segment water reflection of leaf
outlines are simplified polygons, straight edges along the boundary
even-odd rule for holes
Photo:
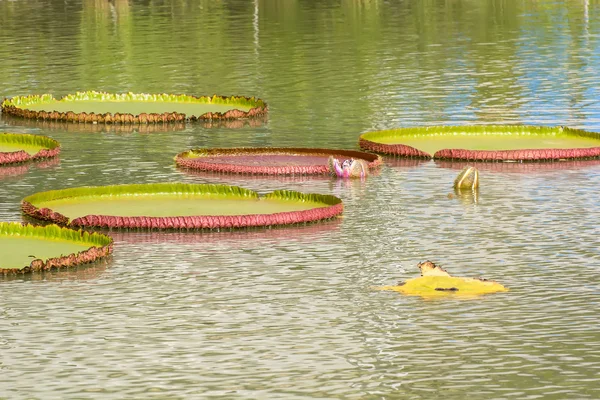
[[[60,157],[52,157],[54,158],[39,160],[34,160],[19,164],[0,165],[0,180],[7,179],[25,174],[31,169],[51,169],[56,167],[60,165]]]
[[[186,122],[180,122],[153,124],[104,124],[82,123],[28,119],[2,114],[0,120],[12,126],[16,126],[44,130],[58,130],[71,133],[110,133],[127,135],[128,134],[138,133],[145,134],[183,131],[186,127]]]
[[[577,160],[546,162],[491,162],[445,161],[435,160],[436,166],[456,170],[462,170],[465,166],[470,165],[475,166],[480,172],[519,173],[525,174],[549,172],[564,170],[576,170],[593,167],[600,166],[600,160]]]
[[[383,159],[384,165],[394,168],[403,169],[412,169],[417,168],[432,161],[428,159],[410,158],[402,157],[384,156]]]
[[[112,256],[111,255],[89,264],[84,264],[73,267],[56,269],[49,271],[38,272],[19,275],[0,275],[0,282],[14,280],[32,282],[52,282],[68,280],[82,280],[89,281],[98,279],[105,273],[107,268],[112,264]]]
[[[115,243],[136,244],[144,245],[149,244],[171,243],[175,245],[192,245],[197,247],[218,245],[233,248],[259,247],[264,246],[266,242],[284,244],[291,241],[298,242],[311,242],[317,237],[339,230],[342,219],[338,218],[329,220],[307,224],[267,228],[259,228],[219,231],[128,231],[124,230],[100,231],[113,237]]]
[[[479,201],[479,189],[472,189],[468,188],[464,189],[458,188],[454,188],[454,196],[451,194],[449,194],[448,198],[456,198],[462,202],[463,204],[468,205],[477,204]]]

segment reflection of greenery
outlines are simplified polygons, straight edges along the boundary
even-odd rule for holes
[[[303,122],[303,141],[309,145],[321,143],[323,132],[368,130],[376,124],[399,125],[401,114],[414,116],[415,120],[440,122],[458,118],[490,122],[518,116],[521,108],[537,94],[527,85],[541,78],[538,67],[555,71],[556,76],[566,76],[569,86],[565,93],[574,110],[586,101],[586,86],[579,76],[597,47],[598,7],[590,6],[586,16],[580,1],[550,2],[541,1],[509,2],[502,0],[407,1],[390,4],[382,0],[349,0],[312,2],[307,0],[230,2],[206,0],[187,2],[179,0],[136,2],[125,0],[87,0],[75,5],[52,1],[43,6],[32,0],[0,3],[0,23],[6,38],[0,42],[0,54],[10,54],[0,66],[0,77],[10,76],[11,84],[32,90],[30,82],[40,82],[36,89],[60,94],[90,89],[113,91],[162,92],[259,96],[269,102],[277,117],[270,121],[272,130],[293,129],[287,115]],[[23,26],[36,26],[35,34],[17,35]],[[256,137],[254,145],[269,145],[272,137]],[[63,93],[50,86],[53,82],[63,82]],[[552,54],[567,54],[557,63]],[[319,132],[309,127],[320,125]]]

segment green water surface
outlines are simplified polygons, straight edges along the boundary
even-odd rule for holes
[[[432,154],[441,149],[495,150],[540,149],[545,149],[556,148],[560,149],[575,148],[587,148],[600,146],[600,141],[595,139],[577,136],[557,135],[454,135],[418,135],[402,136],[398,135],[379,138],[375,140],[380,143],[391,144],[404,144]]]
[[[127,195],[125,196],[107,196],[67,198],[36,203],[37,207],[46,207],[58,212],[72,219],[88,215],[141,216],[163,217],[176,216],[268,214],[283,212],[306,210],[326,206],[319,203],[272,199],[233,199],[215,196],[141,195]]]
[[[189,116],[198,116],[210,112],[218,112],[223,113],[233,109],[238,109],[244,111],[248,111],[251,107],[232,104],[207,104],[175,102],[113,101],[56,101],[56,102],[36,104],[27,106],[25,108],[36,111],[49,111],[66,112],[71,111],[77,113],[83,112],[100,114],[109,113],[129,113],[135,115],[143,113],[159,113],[172,112],[183,113]]]
[[[0,236],[0,253],[2,256],[0,259],[0,269],[15,268],[21,269],[27,267],[35,259],[48,260],[46,259],[79,252],[89,249],[91,245],[44,238],[23,237],[15,236]]]

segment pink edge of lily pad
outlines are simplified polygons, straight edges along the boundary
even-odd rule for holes
[[[35,259],[31,261],[30,265],[23,268],[0,268],[0,275],[18,275],[33,272],[48,271],[53,269],[57,269],[71,267],[79,265],[91,263],[111,254],[113,250],[113,243],[111,239],[110,244],[99,247],[93,246],[86,250],[76,253],[50,258],[45,261],[41,259]]]
[[[31,160],[47,158],[51,158],[57,156],[60,152],[60,145],[52,149],[42,149],[33,155],[29,155],[26,151],[21,150],[13,152],[0,152],[0,165],[25,162]]]
[[[552,161],[582,159],[588,159],[600,157],[600,147],[593,147],[589,148],[557,149],[530,149],[508,150],[497,150],[493,151],[487,150],[445,149],[439,150],[433,155],[433,159],[448,160],[481,161],[495,161],[499,162],[510,161]]]
[[[281,225],[290,225],[333,218],[343,212],[343,206],[341,202],[333,205],[306,210],[266,214],[215,216],[186,216],[164,217],[147,217],[143,216],[129,217],[98,215],[92,215],[76,218],[70,221],[68,217],[47,208],[39,208],[23,200],[21,207],[23,212],[27,215],[41,220],[48,221],[62,225],[72,227],[126,228],[141,229],[206,229],[229,228],[263,227]]]

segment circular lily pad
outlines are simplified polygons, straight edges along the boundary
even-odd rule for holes
[[[36,193],[23,199],[21,206],[24,213],[35,218],[75,227],[137,228],[146,229],[203,229],[236,228],[294,224],[332,218],[342,213],[343,209],[342,200],[331,195],[305,194],[298,192],[281,190],[262,196],[253,191],[235,186],[204,184],[160,183],[153,184],[125,185],[75,188]]]
[[[48,270],[55,268],[68,267],[91,262],[112,253],[112,239],[105,235],[74,230],[53,225],[42,226],[24,225],[18,223],[0,222],[0,275],[5,275]]]
[[[360,136],[359,144],[361,148],[377,152],[409,157],[430,158],[446,160],[488,161],[532,161],[600,158],[600,134],[586,131],[562,127],[510,126],[437,126],[433,127],[405,128],[365,133]]]
[[[23,162],[35,159],[48,158],[54,157],[60,153],[60,146],[58,142],[48,137],[38,135],[6,133],[0,133],[0,165]]]
[[[267,112],[267,104],[260,99],[234,96],[229,97],[217,96],[206,96],[198,97],[187,95],[157,94],[136,94],[132,93],[114,94],[101,92],[87,91],[68,95],[60,99],[55,99],[51,94],[22,96],[5,99],[1,105],[3,113],[25,118],[58,121],[89,123],[132,123],[137,124],[175,122],[190,120],[234,119],[260,116]]]
[[[371,171],[380,166],[382,162],[381,157],[375,154],[358,151],[323,149],[317,148],[199,148],[180,153],[175,158],[177,165],[183,167],[197,170],[224,173],[270,175],[329,175],[328,157],[332,156],[339,159],[355,159],[365,161]]]

